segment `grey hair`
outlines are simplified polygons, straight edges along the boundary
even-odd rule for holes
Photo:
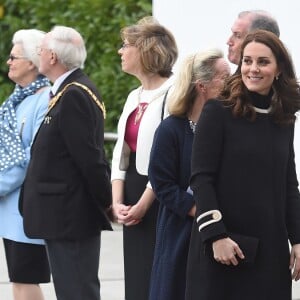
[[[76,68],[83,68],[85,60],[87,56],[85,45],[84,41],[80,33],[74,29],[70,27],[62,26],[56,26],[49,32],[48,48],[55,52],[59,61],[69,70]]]
[[[35,29],[22,29],[17,31],[16,31],[13,37],[12,41],[13,45],[19,44],[22,47],[23,51],[23,56],[24,56],[29,60],[38,68],[39,66],[39,57],[37,53],[37,47],[40,46],[41,42],[45,35],[45,32]]]
[[[253,20],[250,26],[249,31],[250,32],[257,30],[265,30],[274,33],[278,37],[280,36],[280,32],[278,24],[276,20],[269,16],[265,15],[257,15]]]
[[[249,26],[248,32],[251,32],[257,30],[265,30],[273,33],[279,37],[280,35],[280,31],[278,23],[274,17],[268,12],[264,10],[250,10],[248,11],[243,11],[238,14],[239,19],[240,18],[245,18],[243,17],[248,16],[251,18],[251,22]]]

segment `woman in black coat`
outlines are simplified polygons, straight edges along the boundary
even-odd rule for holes
[[[193,191],[196,204],[196,219],[193,228],[188,262],[186,300],[291,300],[291,279],[299,280],[300,276],[300,198],[294,160],[293,138],[295,114],[300,108],[300,94],[291,60],[283,44],[274,34],[263,31],[258,31],[248,35],[243,43],[241,61],[235,74],[227,81],[220,100],[209,100],[204,107],[196,129],[192,154],[191,187]],[[289,240],[292,246],[289,253]]]
[[[160,123],[155,135],[150,156],[149,171],[149,178],[153,189],[160,203],[158,216],[156,242],[150,288],[149,300],[184,300],[185,293],[186,265],[191,231],[195,209],[195,205],[189,185],[190,171],[190,164],[194,129],[204,104],[209,98],[218,96],[224,83],[224,79],[229,76],[230,70],[228,63],[224,59],[221,51],[217,49],[211,49],[203,52],[188,56],[183,63],[174,86],[173,94],[171,92],[169,110],[172,115]]]

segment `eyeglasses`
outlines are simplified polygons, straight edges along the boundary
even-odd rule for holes
[[[134,46],[133,44],[127,43],[123,43],[120,48],[123,49],[125,49],[129,47]]]
[[[8,60],[15,61],[13,60],[21,59],[25,59],[28,57],[22,56],[16,56],[11,54],[11,55],[8,56]]]

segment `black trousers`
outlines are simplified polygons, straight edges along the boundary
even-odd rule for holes
[[[155,243],[156,223],[158,208],[158,202],[156,199],[139,224],[132,226],[123,226],[124,265],[125,281],[125,300],[148,300],[149,292],[149,286],[152,267]],[[129,167],[126,173],[125,184],[125,205],[132,205],[136,204],[146,187],[149,177],[138,174],[135,165],[135,153],[131,153]]]
[[[100,282],[98,277],[100,246],[100,235],[85,239],[75,240],[46,240],[46,244],[53,280],[57,300],[100,300]]]

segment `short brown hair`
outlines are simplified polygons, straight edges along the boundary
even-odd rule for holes
[[[148,72],[158,74],[163,77],[169,77],[172,73],[172,68],[178,57],[178,51],[175,39],[172,33],[151,16],[143,18],[136,24],[121,29],[121,37],[123,41],[127,40],[129,44],[136,46],[139,49],[141,57],[141,63],[145,72]]]

